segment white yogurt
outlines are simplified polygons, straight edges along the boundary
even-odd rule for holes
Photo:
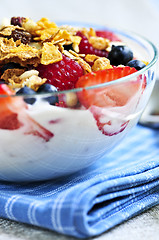
[[[58,177],[63,175],[72,173],[88,166],[105,154],[115,145],[119,142],[136,122],[138,119],[140,112],[135,110],[134,107],[138,101],[140,93],[136,94],[127,105],[122,107],[106,108],[102,110],[105,117],[100,121],[106,121],[110,120],[113,124],[110,128],[107,124],[105,127],[107,131],[119,131],[123,122],[128,121],[124,130],[111,136],[106,136],[99,130],[95,119],[90,110],[72,109],[53,106],[49,105],[46,101],[39,100],[27,110],[26,110],[30,117],[53,134],[49,141],[45,141],[43,138],[29,134],[24,134],[25,127],[22,127],[16,130],[0,130],[0,137],[1,149],[0,160],[1,164],[0,173],[0,179],[12,181],[27,181],[40,180]]]

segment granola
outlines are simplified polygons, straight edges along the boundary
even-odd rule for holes
[[[26,45],[20,42],[22,41],[18,40],[15,43],[13,39],[14,38],[9,39],[2,37],[0,37],[0,65],[3,65],[9,62],[13,62],[21,64],[19,65],[26,67],[24,66],[30,65],[37,66],[40,62],[40,54],[39,50],[34,47],[29,46],[28,44]]]
[[[111,41],[106,38],[97,36],[96,32],[93,28],[89,28],[68,26],[58,26],[47,18],[42,18],[36,22],[29,18],[13,17],[10,24],[5,20],[0,29],[0,68],[9,63],[17,63],[20,65],[20,69],[10,69],[1,74],[1,79],[2,79],[14,87],[22,88],[25,84],[35,90],[47,80],[35,74],[34,77],[30,77],[22,81],[20,75],[31,69],[35,69],[39,64],[44,65],[54,64],[60,62],[63,58],[65,56],[77,62],[82,68],[85,74],[93,71],[97,71],[109,68],[113,68],[112,67],[108,58],[94,54],[82,54],[79,49],[82,39],[82,37],[77,33],[80,32],[86,37],[90,46],[98,51],[105,52],[109,52],[111,47]]]
[[[102,57],[104,58],[100,57],[102,58],[97,58],[94,62],[93,66],[92,67],[92,71],[97,71],[106,69],[113,68],[111,64],[110,65],[110,60],[106,58]]]

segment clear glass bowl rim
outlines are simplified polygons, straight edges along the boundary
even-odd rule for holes
[[[16,97],[18,96],[31,98],[32,97],[40,96],[45,97],[56,96],[62,94],[73,93],[71,92],[76,93],[81,91],[84,89],[86,90],[100,88],[117,84],[122,83],[136,77],[140,75],[151,68],[157,61],[158,57],[158,52],[157,48],[150,40],[143,36],[134,32],[126,30],[121,30],[119,27],[118,29],[114,29],[114,31],[117,30],[121,34],[128,36],[128,37],[139,38],[147,43],[152,47],[154,54],[153,58],[152,59],[149,63],[148,65],[147,65],[142,69],[134,73],[124,77],[113,80],[113,81],[100,84],[94,85],[88,87],[82,88],[76,88],[68,90],[60,91],[49,93],[38,93],[32,94],[10,95],[10,97]],[[109,30],[113,32],[113,28],[107,29],[107,28],[108,27],[99,25],[98,27],[101,29],[104,29]],[[2,97],[8,96],[6,95],[0,95],[0,99]],[[88,28],[92,26],[88,24]],[[98,29],[97,26],[96,24],[96,29]]]

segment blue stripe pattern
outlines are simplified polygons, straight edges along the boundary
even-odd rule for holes
[[[84,170],[70,176],[53,180],[42,182],[21,184],[0,182],[0,216],[6,218],[21,222],[27,223],[56,231],[63,234],[74,236],[80,238],[84,238],[98,235],[106,231],[128,219],[159,203],[159,130],[150,129],[137,125],[125,139],[121,142],[119,146],[104,158],[100,159],[96,164]]]

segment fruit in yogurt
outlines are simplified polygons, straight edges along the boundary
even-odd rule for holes
[[[32,89],[26,86],[23,87],[16,92],[16,95],[24,95],[22,94],[27,95],[34,95],[36,92]],[[36,100],[36,98],[32,97],[26,98],[28,97],[24,98],[24,101],[28,104],[34,104]]]
[[[124,87],[120,84],[113,86],[101,87],[97,87],[94,89],[86,89],[94,85],[98,85],[118,79],[137,72],[136,68],[126,67],[115,67],[115,68],[103,70],[104,71],[99,71],[95,73],[91,73],[81,77],[77,82],[76,85],[77,88],[83,88],[83,90],[78,93],[78,97],[83,106],[90,110],[94,117],[97,125],[99,129],[103,134],[111,136],[117,134],[125,129],[129,121],[118,121],[118,123],[107,116],[107,112],[104,111],[105,108],[117,107],[121,107],[126,105],[131,98],[135,95],[140,88],[140,81],[134,81],[126,82]],[[116,128],[117,124],[119,126]]]
[[[7,94],[8,96],[0,99],[2,113],[0,121],[0,128],[11,130],[24,128],[24,134],[30,134],[38,136],[46,141],[53,137],[52,133],[40,125],[30,117],[27,112],[35,104],[40,106],[37,96],[42,94],[53,93],[51,96],[40,97],[43,102],[47,103],[53,107],[61,107],[75,109],[89,109],[93,116],[99,129],[103,134],[111,136],[124,130],[128,123],[127,121],[121,122],[122,121],[114,122],[106,117],[105,108],[121,108],[127,105],[129,101],[138,91],[140,87],[144,89],[146,83],[146,79],[142,87],[140,79],[128,82],[125,84],[117,84],[105,87],[96,87],[90,90],[87,89],[88,87],[112,81],[134,73],[144,67],[144,63],[138,60],[134,59],[133,53],[129,47],[123,44],[121,40],[112,32],[105,30],[98,30],[68,26],[59,26],[45,18],[43,18],[36,22],[28,18],[18,17],[12,17],[9,26],[3,26],[0,30],[0,72],[1,80],[6,86],[1,85],[1,95]],[[71,91],[63,94],[58,92],[73,89],[82,87],[82,91]],[[6,89],[7,83],[14,91]],[[31,97],[25,96],[21,97],[20,95],[36,95]],[[10,96],[15,94],[16,98]],[[109,131],[106,130],[109,125]]]
[[[9,130],[15,130],[23,127],[23,130],[24,134],[37,136],[41,138],[47,142],[48,141],[54,136],[53,134],[34,120],[28,115],[26,110],[27,108],[27,104],[23,101],[22,97],[14,97],[14,92],[5,84],[0,84],[0,95],[4,95],[4,97],[0,96],[0,129]]]
[[[85,88],[95,85],[101,84],[115,80],[137,72],[136,68],[132,68],[127,66],[128,67],[117,67],[87,74],[78,79],[76,86],[78,88],[83,88],[83,90],[82,91],[78,93],[78,97],[82,105],[83,105],[87,108],[88,108],[93,105],[100,107],[105,107],[124,106],[128,101],[136,92],[138,89],[140,85],[136,82],[131,81],[125,84],[125,88],[123,88],[123,84],[120,88],[120,85],[108,87],[99,87],[94,89],[88,90]]]

